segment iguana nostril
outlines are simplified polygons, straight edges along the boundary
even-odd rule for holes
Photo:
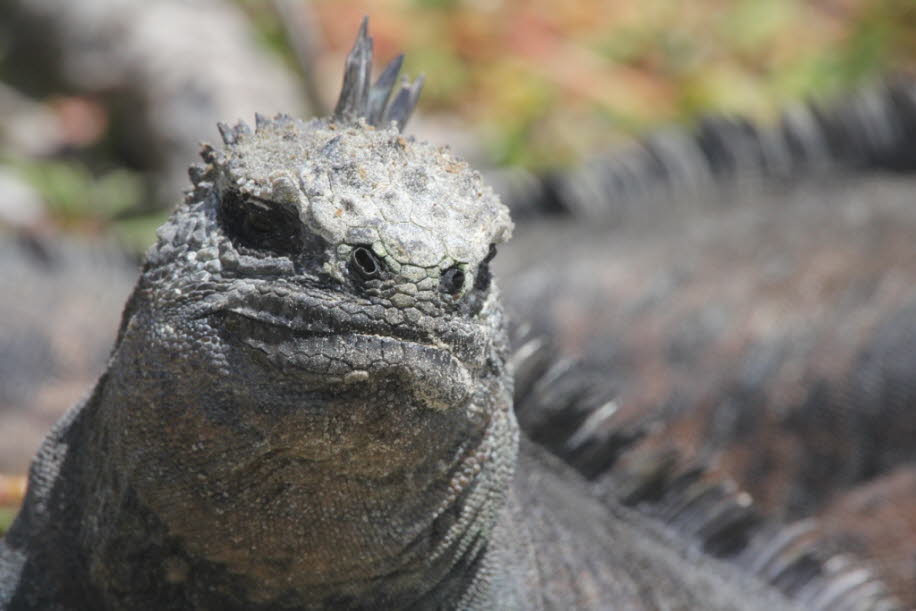
[[[454,297],[460,296],[465,284],[465,272],[457,267],[451,267],[442,273],[440,280],[440,287],[442,291]]]
[[[381,269],[381,264],[373,253],[367,248],[361,246],[355,248],[352,252],[350,257],[349,266],[350,271],[360,279],[364,280],[368,280],[376,278],[380,275]]]

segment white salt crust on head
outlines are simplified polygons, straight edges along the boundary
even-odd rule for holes
[[[402,136],[395,127],[379,128],[368,126],[363,120],[339,126],[324,118],[305,122],[287,117],[261,123],[255,133],[243,133],[217,157],[220,190],[236,189],[243,195],[296,206],[303,225],[342,251],[356,245],[367,245],[395,266],[442,269],[457,264],[471,264],[485,258],[491,244],[504,242],[511,236],[512,224],[507,209],[479,174],[447,150]]]

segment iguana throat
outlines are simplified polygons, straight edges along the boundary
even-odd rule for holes
[[[86,471],[99,471],[87,503],[108,504],[112,523],[83,533],[99,566],[110,566],[122,552],[119,527],[135,531],[138,520],[156,524],[148,539],[169,539],[171,554],[196,567],[202,561],[225,570],[226,578],[245,585],[244,597],[252,603],[271,604],[287,599],[302,607],[395,605],[409,606],[425,599],[454,599],[472,582],[512,477],[517,433],[504,371],[481,374],[467,397],[447,408],[429,409],[421,393],[409,390],[419,377],[340,382],[339,391],[325,381],[311,391],[312,377],[284,367],[279,359],[254,359],[247,347],[227,344],[227,359],[239,376],[252,376],[250,384],[228,385],[208,354],[171,350],[191,329],[177,329],[173,337],[163,338],[128,328],[113,358],[119,363],[101,391],[122,401],[101,400],[100,427],[92,433],[101,450],[96,456],[119,466],[117,473],[97,464],[86,464]],[[145,364],[142,372],[129,366],[141,353],[165,365],[160,371]],[[145,303],[133,315],[145,317]],[[435,363],[426,370],[436,376]]]

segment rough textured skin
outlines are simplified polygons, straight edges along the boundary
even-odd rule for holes
[[[401,136],[396,125],[375,127],[359,119],[302,121],[259,118],[257,130],[223,128],[225,151],[204,150],[204,165],[192,169],[193,190],[160,231],[125,311],[109,366],[89,398],[61,419],[33,462],[26,504],[0,548],[0,607],[15,609],[308,608],[619,609],[895,609],[878,584],[865,576],[867,591],[852,589],[825,565],[787,571],[778,545],[733,567],[717,560],[661,521],[634,514],[520,436],[512,407],[513,388],[506,325],[487,263],[512,230],[507,211],[479,177],[447,152]],[[366,54],[365,28],[353,53]]]

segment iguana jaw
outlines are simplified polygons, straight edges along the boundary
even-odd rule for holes
[[[101,555],[118,551],[119,524],[136,524],[138,511],[144,524],[160,524],[181,559],[205,572],[220,566],[227,583],[242,584],[252,605],[295,599],[304,607],[322,608],[341,600],[365,601],[368,606],[399,600],[407,607],[432,591],[460,589],[473,574],[509,487],[514,460],[516,427],[511,411],[511,390],[506,381],[502,328],[490,326],[472,364],[462,363],[451,351],[466,352],[476,336],[472,328],[446,320],[453,337],[430,322],[405,333],[390,325],[388,336],[370,334],[363,322],[311,318],[303,307],[301,319],[255,298],[222,293],[201,300],[167,301],[140,288],[112,361],[116,363],[100,391],[103,425],[90,432],[101,450],[93,456],[119,464],[119,476],[110,480],[100,465],[85,465],[101,477],[87,494],[94,499],[136,498],[137,502],[119,506],[111,527],[85,537],[103,566],[115,560]],[[320,377],[291,365],[290,349],[302,359],[324,341],[333,356],[343,355],[342,348],[330,345],[338,339],[344,346],[356,341],[375,341],[376,347],[354,347],[368,368],[373,357],[394,349],[389,371],[380,366],[360,383],[325,383],[323,388],[302,388]],[[458,371],[475,373],[460,398],[446,396],[450,381],[437,389],[420,376],[446,377]],[[277,333],[272,358],[239,340],[257,338],[262,333]],[[209,315],[187,316],[189,307],[209,308]],[[233,333],[225,322],[231,315],[240,328]],[[251,308],[250,317],[239,314],[243,303]],[[492,312],[486,325],[497,325],[499,317]],[[150,542],[166,535],[149,533]],[[429,409],[438,402],[449,409]],[[156,325],[137,324],[155,318]]]
[[[234,340],[265,359],[272,366],[285,371],[301,372],[304,387],[314,390],[357,392],[368,383],[390,381],[399,385],[418,402],[434,410],[465,407],[475,383],[471,371],[443,344],[435,345],[397,337],[372,334],[355,330],[322,331],[314,329],[302,330],[290,325],[261,320],[242,313],[228,312],[221,316],[224,328],[234,336]],[[476,370],[483,363],[475,363]]]

